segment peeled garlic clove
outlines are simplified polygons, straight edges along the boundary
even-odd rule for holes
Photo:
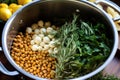
[[[41,28],[40,31],[41,34],[45,34],[46,33],[46,29],[45,28]]]
[[[32,48],[33,51],[37,51],[39,46],[37,45],[33,45]]]
[[[54,41],[50,41],[49,46],[51,47],[49,48],[54,48],[55,46],[55,42]]]
[[[41,38],[38,36],[37,35],[34,39],[34,41],[37,45],[38,44],[41,42]]]
[[[28,33],[32,33],[32,28],[31,27],[27,27],[26,32]]]
[[[48,50],[49,49],[49,45],[44,45],[44,50]]]
[[[31,28],[32,26],[32,30],[34,30],[38,28],[38,26],[35,22],[35,24],[32,24]]]
[[[54,38],[54,35],[49,35],[47,36],[51,39]]]
[[[38,48],[38,51],[42,51],[43,49],[42,45],[41,47],[40,45]]]
[[[40,32],[40,30],[38,29],[36,29],[34,30],[35,34],[39,34]]]
[[[57,54],[58,52],[58,50],[55,46],[54,50],[54,54]]]
[[[36,35],[35,33],[32,37],[32,39],[36,39],[34,38],[38,36]]]
[[[41,19],[39,22],[38,20],[38,26],[43,27],[44,23]]]
[[[43,42],[41,42],[40,45],[42,47],[44,47],[45,43]]]
[[[53,49],[50,49],[48,50],[49,54],[53,53]]]
[[[32,40],[30,41],[31,45],[34,45],[35,44],[34,40]]]
[[[44,36],[44,34],[38,34],[39,37],[41,37],[41,40]]]
[[[53,28],[52,27],[48,27],[47,30],[47,32],[48,34],[52,32],[53,30]]]
[[[49,37],[44,37],[43,40],[44,43],[49,43],[50,41]]]

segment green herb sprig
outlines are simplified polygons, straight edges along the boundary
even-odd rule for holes
[[[58,48],[58,53],[56,54],[50,54],[57,59],[56,68],[56,74],[55,78],[58,79],[68,79],[77,77],[82,76],[94,70],[101,65],[105,61],[108,56],[110,52],[110,50],[112,46],[112,40],[109,39],[106,35],[106,28],[103,24],[99,23],[98,23],[95,25],[93,25],[89,23],[82,21],[83,20],[78,21],[78,16],[74,15],[73,18],[74,19],[70,22],[67,22],[61,27],[59,31],[56,35],[56,37],[61,43]],[[102,28],[102,32],[101,30]]]

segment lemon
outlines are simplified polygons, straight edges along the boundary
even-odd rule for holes
[[[8,5],[5,3],[0,3],[0,8],[8,8]]]
[[[12,9],[13,11],[12,10],[13,13],[17,11],[18,9],[22,7],[22,5],[18,5]]]
[[[18,0],[18,4],[20,5],[24,5],[30,2],[32,2],[32,0]]]
[[[13,3],[9,5],[9,8],[12,13],[13,13],[18,10],[18,9],[22,7],[22,5],[18,5],[14,3]]]
[[[18,5],[15,3],[11,3],[8,8],[9,8],[9,9],[13,14],[13,8]]]
[[[9,6],[9,8],[11,8],[15,6],[17,6],[17,4],[15,3],[11,3]]]
[[[5,21],[6,21],[10,18],[12,14],[10,10],[7,8],[0,8],[0,19],[1,19]]]

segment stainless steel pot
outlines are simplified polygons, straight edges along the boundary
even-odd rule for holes
[[[81,17],[88,20],[93,20],[93,19],[97,21],[103,22],[108,28],[108,34],[112,37],[113,41],[113,47],[110,54],[108,58],[104,63],[103,65],[102,65],[98,68],[92,72],[83,76],[73,79],[76,80],[84,80],[91,77],[99,72],[105,68],[110,62],[114,57],[115,54],[118,47],[118,34],[112,19],[108,17],[104,10],[99,9],[95,4],[90,3],[86,1],[82,1],[68,0],[45,0],[41,1],[37,0],[38,1],[34,1],[31,3],[26,5],[15,13],[7,22],[4,27],[4,29],[2,35],[2,50],[3,50],[5,55],[10,63],[11,63],[13,67],[15,67],[17,71],[9,72],[0,62],[0,71],[8,75],[18,75],[19,73],[20,72],[25,75],[31,78],[38,80],[45,80],[42,78],[40,78],[31,74],[27,72],[16,64],[14,60],[12,58],[10,54],[10,50],[11,48],[12,42],[14,38],[17,34],[20,31],[24,31],[26,27],[30,26],[33,23],[41,19],[44,20],[56,22],[54,20],[62,19],[66,18],[71,19],[71,15],[72,17],[73,13],[80,14]]]

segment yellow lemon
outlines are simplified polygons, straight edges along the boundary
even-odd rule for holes
[[[9,6],[10,11],[13,13],[18,10],[18,9],[22,7],[22,5],[18,5],[12,4]]]
[[[9,10],[13,13],[14,6],[15,7],[18,5],[15,3],[11,3],[8,8],[9,8]]]
[[[8,8],[8,5],[5,3],[0,3],[0,8]]]
[[[5,21],[6,21],[10,18],[12,14],[10,10],[7,8],[0,8],[0,19],[1,19]]]
[[[14,6],[13,13],[18,10],[18,9],[22,7],[22,5],[17,5],[15,8]]]
[[[32,2],[32,0],[18,0],[18,4],[20,5],[24,5],[30,2]]]
[[[8,8],[11,12],[12,12],[12,8]]]
[[[15,3],[11,3],[9,6],[9,8],[11,8],[15,6],[17,6],[17,4]]]

